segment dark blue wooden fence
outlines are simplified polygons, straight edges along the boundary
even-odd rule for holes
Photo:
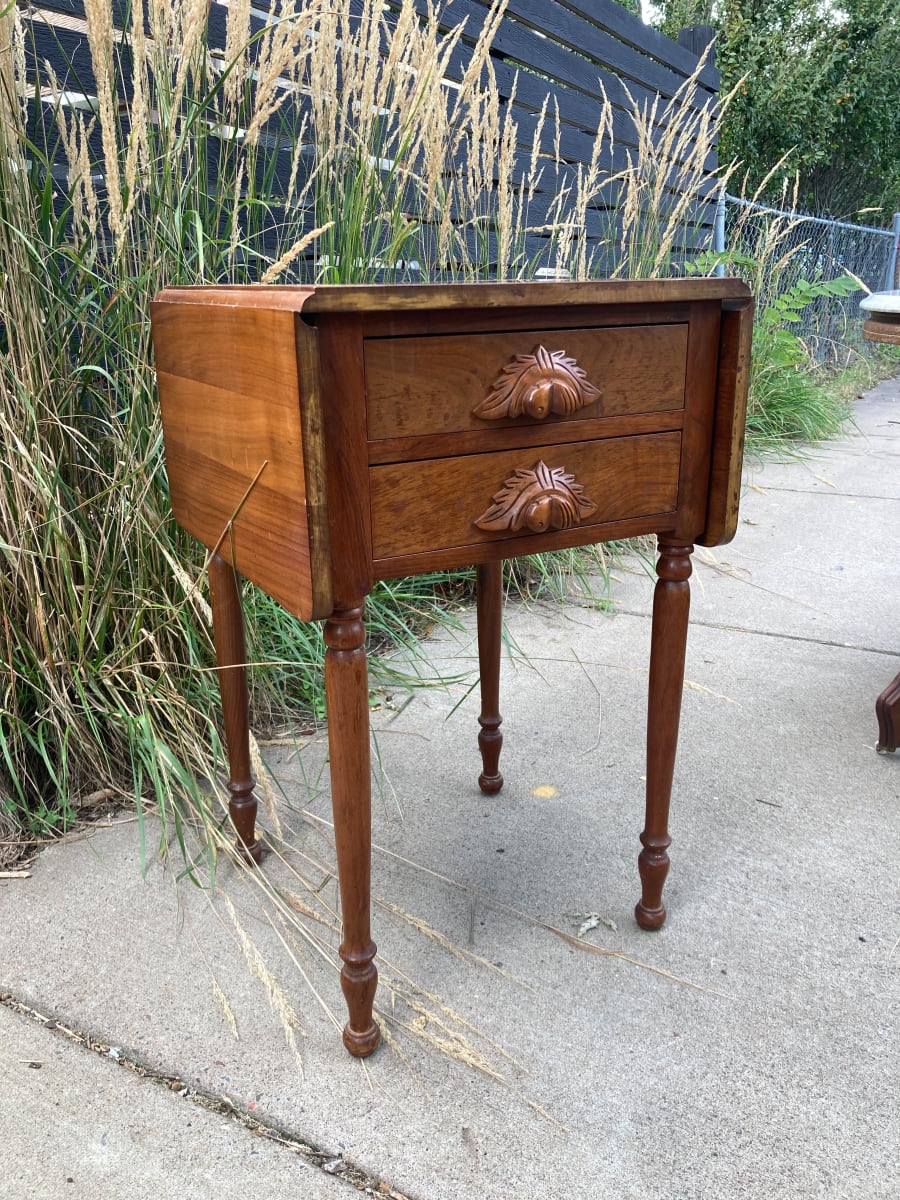
[[[544,149],[549,156],[558,149],[562,162],[545,173],[529,210],[529,221],[537,225],[550,208],[559,189],[571,183],[579,167],[590,162],[601,102],[601,87],[613,109],[613,139],[599,165],[609,175],[621,171],[638,148],[632,110],[656,105],[659,114],[698,68],[698,55],[656,32],[611,0],[511,0],[491,47],[492,66],[503,103],[513,105],[523,163],[529,157],[536,126],[549,92],[559,113],[559,128],[544,127]],[[82,4],[75,0],[39,0],[33,5],[22,4],[22,15],[30,30],[29,72],[39,93],[46,82],[44,63],[49,61],[67,92],[87,96],[96,94]],[[459,82],[490,12],[490,0],[447,0],[441,14],[446,29],[465,21],[465,28],[448,67],[447,78]],[[685,247],[708,240],[713,209],[700,189],[684,227],[681,241]],[[615,197],[611,192],[588,213],[587,237],[607,240],[615,220]],[[719,73],[707,64],[698,77],[699,86],[688,104],[698,111],[717,102]],[[209,11],[209,46],[224,47],[226,9],[213,1]],[[121,25],[128,25],[128,0],[114,0],[114,16]],[[53,173],[61,184],[65,179],[65,168],[57,164]],[[540,246],[531,246],[529,257],[540,260]],[[667,136],[662,122],[655,130],[656,139]],[[714,151],[705,161],[708,169],[716,167]],[[425,0],[415,0],[423,16],[428,12]],[[95,135],[96,162],[102,163],[98,139]],[[387,0],[388,15],[399,6]],[[36,100],[35,107],[46,111],[49,105]],[[51,139],[50,124],[45,118],[43,128]],[[128,96],[120,97],[126,113]],[[36,112],[36,130],[43,127]]]

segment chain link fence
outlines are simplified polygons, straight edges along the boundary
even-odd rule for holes
[[[715,252],[735,257],[738,274],[752,274],[758,305],[762,308],[803,280],[809,282],[830,281],[850,272],[871,292],[898,288],[898,243],[900,239],[900,212],[894,215],[893,228],[885,229],[832,220],[797,211],[783,210],[724,194],[717,203],[714,244]],[[846,298],[821,297],[806,307],[793,331],[806,342],[814,358],[823,364],[841,359],[848,345],[862,346],[859,302],[865,293],[861,290]]]

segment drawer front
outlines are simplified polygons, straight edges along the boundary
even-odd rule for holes
[[[603,540],[605,523],[672,512],[677,507],[681,434],[672,432],[549,446],[371,467],[370,474],[373,556],[379,560],[547,534],[548,538],[561,529],[584,529],[584,542]]]
[[[551,330],[528,330],[503,333],[367,338],[364,346],[369,439],[376,440],[572,420],[583,420],[682,409],[684,402],[688,336],[687,323]]]

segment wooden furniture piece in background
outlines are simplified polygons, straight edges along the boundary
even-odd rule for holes
[[[230,769],[230,810],[239,842],[249,859],[259,859],[249,759],[239,576],[252,580],[302,620],[325,619],[325,670],[332,797],[343,924],[342,984],[350,1014],[343,1041],[353,1055],[370,1054],[380,1037],[371,1012],[377,979],[370,927],[370,761],[364,605],[375,580],[477,563],[478,631],[482,683],[480,787],[493,794],[501,789],[499,693],[502,559],[656,532],[660,550],[653,613],[647,735],[646,820],[641,836],[639,925],[654,930],[666,919],[661,895],[669,864],[668,814],[681,704],[693,542],[714,546],[732,538],[737,520],[752,312],[749,290],[737,280],[698,279],[646,282],[170,289],[156,298],[152,318],[171,497],[176,519],[210,549],[211,600]]]
[[[874,342],[900,346],[900,291],[869,294],[859,305],[866,315],[863,330],[864,339]],[[876,699],[876,715],[879,731],[876,749],[881,753],[895,752],[900,742],[900,674],[898,674]]]

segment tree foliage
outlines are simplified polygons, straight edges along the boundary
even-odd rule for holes
[[[692,26],[713,23],[714,7],[714,0],[669,0],[660,6],[660,16],[655,26],[673,40],[678,40],[678,35],[681,29]]]
[[[900,206],[900,23],[897,0],[845,0],[840,5],[811,0],[665,0],[659,27],[677,38],[677,26],[710,21],[717,27],[717,64],[721,70],[723,92],[738,88],[723,121],[720,148],[721,161],[740,160],[751,190],[758,188],[783,157],[788,157],[765,184],[765,195],[777,199],[785,183],[799,178],[799,203],[818,212],[854,219],[865,209],[867,221],[887,224]]]

